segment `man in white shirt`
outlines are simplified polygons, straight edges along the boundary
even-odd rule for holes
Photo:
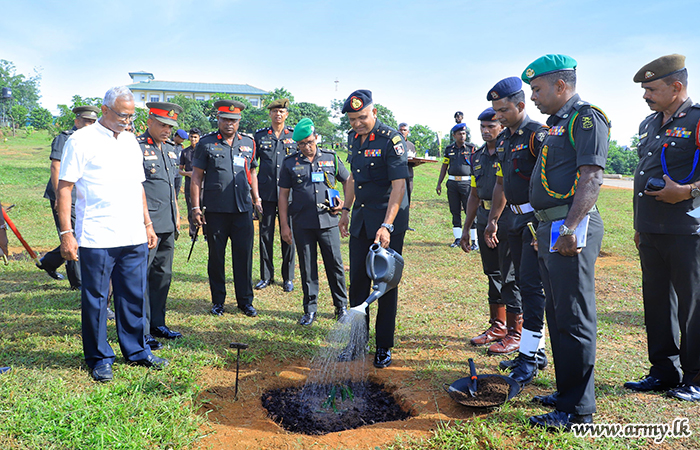
[[[143,186],[144,176],[141,151],[134,135],[124,131],[135,114],[133,94],[125,87],[115,87],[106,93],[101,110],[102,116],[95,125],[76,131],[66,143],[62,157],[58,188],[58,212],[60,225],[61,253],[65,260],[80,261],[82,275],[82,334],[85,359],[95,381],[111,381],[115,355],[107,340],[107,304],[110,278],[113,286],[117,333],[122,354],[129,363],[162,369],[169,361],[154,356],[145,344],[145,293],[148,248],[153,248],[157,241],[149,215]],[[77,194],[76,205],[75,237],[71,228],[71,192],[74,186]]]

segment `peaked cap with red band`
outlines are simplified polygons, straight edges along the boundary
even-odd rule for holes
[[[149,102],[145,104],[149,109],[149,115],[162,123],[176,127],[178,126],[177,119],[179,114],[183,112],[182,106],[173,103],[165,102]]]
[[[214,106],[218,112],[218,117],[237,119],[241,119],[241,113],[246,107],[244,104],[238,101],[230,100],[220,100],[216,102],[215,101]]]

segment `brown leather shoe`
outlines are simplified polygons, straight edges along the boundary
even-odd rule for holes
[[[505,325],[506,319],[506,314],[505,305],[499,304],[490,304],[490,322],[491,326],[481,334],[475,337],[470,340],[471,345],[476,346],[480,346],[493,343],[502,339],[507,336],[507,329]]]
[[[506,337],[490,346],[487,352],[488,355],[503,355],[513,353],[519,349],[522,329],[523,319],[522,314],[506,313],[507,333]]]

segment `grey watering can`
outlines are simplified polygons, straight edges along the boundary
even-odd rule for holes
[[[374,281],[372,288],[373,290],[367,299],[361,304],[350,309],[364,313],[367,306],[375,301],[389,291],[397,287],[401,279],[404,265],[404,261],[401,255],[390,248],[383,249],[378,243],[373,243],[370,248],[366,260],[366,269],[368,277]]]

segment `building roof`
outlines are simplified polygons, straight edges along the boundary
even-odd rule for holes
[[[268,95],[270,92],[245,84],[233,84],[209,83],[160,81],[154,80],[154,81],[135,83],[127,85],[128,89],[135,90],[160,91],[177,92],[210,93],[218,93],[250,95]]]

